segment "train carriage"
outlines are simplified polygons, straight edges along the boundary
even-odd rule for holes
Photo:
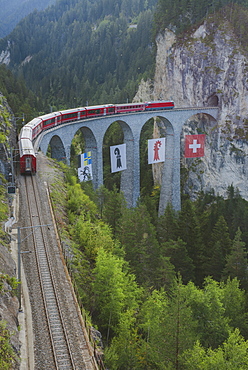
[[[61,112],[55,112],[42,116],[38,117],[41,118],[43,123],[43,130],[53,127],[61,123]]]
[[[32,140],[32,129],[28,126],[24,126],[21,131],[19,137],[19,144],[20,166],[20,173],[23,174],[31,174],[36,172],[36,154],[35,154],[33,145]]]
[[[162,101],[156,101],[146,102],[145,105],[145,110],[154,110],[173,109],[174,107],[174,102],[172,101],[166,101],[160,100]]]
[[[23,127],[27,127],[31,128],[32,132],[32,140],[33,140],[39,135],[43,128],[43,122],[41,118],[40,117],[36,117],[38,118],[35,118],[26,125]]]
[[[143,103],[129,103],[125,104],[122,104],[116,105],[116,112],[117,114],[126,113],[136,112],[140,111],[144,111],[145,109],[145,104]]]
[[[83,107],[79,108],[76,108],[63,111],[59,112],[61,113],[61,123],[64,123],[79,120],[86,118],[87,114],[87,109]]]
[[[109,104],[110,105],[106,105],[92,106],[86,107],[87,114],[87,118],[93,117],[102,116],[108,115],[115,114],[115,105]]]

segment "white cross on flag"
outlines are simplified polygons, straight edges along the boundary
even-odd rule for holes
[[[198,134],[200,135],[186,135],[185,138],[185,157],[187,158],[198,157],[202,157],[204,156],[205,136],[207,135],[203,134]]]
[[[120,144],[122,145],[111,146],[110,149],[111,169],[111,173],[120,171],[125,170],[126,170],[126,144]]]
[[[165,161],[165,138],[158,138],[156,139],[152,139],[148,140],[148,164],[163,162]]]

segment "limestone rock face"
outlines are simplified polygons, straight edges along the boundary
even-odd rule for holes
[[[153,89],[150,94],[150,100],[163,99],[173,99],[177,108],[188,107],[219,106],[219,116],[216,122],[209,117],[193,116],[191,120],[185,124],[182,134],[182,148],[181,152],[182,164],[185,168],[187,176],[184,182],[184,191],[190,194],[194,199],[199,191],[206,191],[214,189],[215,193],[225,197],[228,186],[232,185],[239,190],[242,197],[248,200],[248,186],[247,182],[248,168],[248,81],[248,58],[244,53],[228,21],[223,21],[220,27],[209,19],[182,39],[178,39],[173,32],[166,30],[157,37],[156,73],[153,81],[143,82],[135,98],[141,100],[141,92],[148,92],[153,84]],[[184,135],[206,133],[205,157],[192,159],[183,159],[184,149]]]

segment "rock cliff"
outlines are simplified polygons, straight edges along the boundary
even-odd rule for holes
[[[173,99],[176,107],[219,106],[219,117],[215,122],[209,117],[194,116],[190,121],[185,124],[182,136],[181,162],[184,169],[183,173],[187,175],[183,184],[184,191],[190,194],[194,200],[199,191],[209,191],[214,189],[216,195],[226,196],[228,186],[232,185],[239,190],[242,197],[248,200],[248,185],[247,181],[248,169],[248,141],[248,59],[233,31],[232,26],[226,18],[216,24],[213,18],[209,17],[198,27],[179,38],[170,30],[166,30],[157,37],[156,73],[153,81],[142,82],[134,100]],[[206,133],[205,157],[192,159],[183,158],[184,134]]]

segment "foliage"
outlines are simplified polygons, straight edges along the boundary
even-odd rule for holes
[[[227,255],[226,264],[225,268],[224,273],[225,276],[229,276],[232,278],[237,277],[240,281],[242,287],[248,289],[248,283],[247,260],[247,252],[245,248],[245,244],[241,239],[241,234],[242,234],[240,229],[238,229],[233,242],[232,249],[229,255]]]
[[[23,79],[17,77],[9,70],[8,70],[4,64],[0,64],[0,89],[1,93],[5,96],[7,100],[9,105],[17,118],[17,123],[21,128],[21,124],[25,123],[30,120],[34,117],[38,115],[38,110],[41,109],[41,103],[37,97],[32,93],[28,90]]]
[[[8,329],[7,330],[6,324],[4,321],[0,321],[0,368],[3,370],[10,370],[15,362],[17,358],[15,353],[10,343],[10,340],[11,336]]]
[[[68,171],[64,170],[67,178],[67,211],[70,223],[65,225],[68,232],[65,237],[71,238],[71,257],[69,264],[85,309],[89,311],[93,321],[103,335],[106,366],[115,369],[171,369],[211,367],[212,361],[220,366],[236,359],[230,343],[236,343],[238,347],[237,363],[239,363],[239,351],[245,355],[246,341],[248,337],[247,296],[246,290],[242,290],[245,273],[235,277],[235,273],[225,275],[221,272],[219,281],[204,276],[200,285],[192,274],[197,266],[198,270],[212,271],[216,265],[209,257],[209,247],[214,253],[218,241],[223,255],[227,262],[237,248],[244,252],[243,233],[237,228],[233,241],[230,237],[230,230],[235,230],[241,213],[246,214],[247,204],[230,187],[228,200],[207,194],[200,197],[197,202],[185,201],[181,212],[175,213],[169,205],[163,216],[156,220],[156,227],[152,224],[153,220],[142,203],[134,209],[127,209],[123,203],[123,198],[115,187],[111,192],[103,187],[95,194],[84,184],[78,184],[76,178]],[[233,359],[225,357],[224,347],[232,352]],[[247,226],[242,223],[245,236]],[[177,271],[183,275],[176,278]],[[85,193],[84,186],[91,198]],[[239,333],[233,338],[233,333]]]
[[[138,307],[137,302],[140,295],[140,290],[137,285],[134,275],[130,274],[128,270],[128,266],[124,259],[121,257],[116,256],[100,247],[97,255],[96,262],[96,266],[93,272],[95,278],[93,282],[93,287],[95,302],[95,309],[97,313],[94,316],[97,322],[106,333],[107,329],[107,342],[111,334],[117,332],[120,321],[123,313],[129,310],[134,310]]]
[[[19,283],[18,282],[16,278],[14,277],[9,276],[8,274],[4,274],[0,273],[0,293],[4,291],[4,282],[6,282],[9,286],[7,290],[9,291],[11,289],[12,291],[16,289]]]
[[[142,1],[119,0],[118,2],[107,0],[90,2],[86,0],[66,3],[62,0],[42,12],[35,11],[21,21],[7,38],[0,40],[0,51],[10,49],[10,62],[9,67],[19,75],[23,76],[28,86],[37,96],[41,96],[46,102],[46,111],[59,110],[66,107],[81,106],[131,101],[136,91],[138,84],[142,77],[146,78],[151,72],[154,65],[154,54],[151,44],[151,30],[153,15],[153,10],[156,0]]]
[[[161,31],[165,28],[170,28],[174,30],[178,33],[185,31],[188,28],[194,25],[200,21],[208,15],[217,13],[221,9],[225,9],[226,6],[229,5],[231,10],[228,15],[231,15],[231,19],[228,17],[231,21],[232,19],[238,31],[238,27],[239,28],[237,23],[237,18],[246,17],[245,10],[244,8],[239,8],[243,10],[238,12],[235,3],[247,7],[247,0],[225,0],[203,1],[195,0],[187,1],[175,0],[172,4],[170,0],[159,0],[157,8],[155,14],[155,33]],[[232,14],[234,9],[236,9],[236,14]]]
[[[126,259],[130,264],[132,270],[135,274],[139,283],[152,285],[158,277],[157,273],[158,273],[157,269],[159,254],[159,246],[156,238],[155,229],[151,222],[149,214],[145,206],[141,205],[136,208],[130,209],[125,209],[119,222],[116,235],[125,251]]]
[[[28,0],[24,2],[17,0],[8,1],[6,0],[2,0],[1,4],[2,10],[0,16],[1,27],[0,30],[0,38],[1,38],[9,34],[17,23],[24,17],[35,9],[43,9],[54,1],[52,0]]]
[[[197,340],[197,342],[192,350],[185,352],[182,357],[183,357],[182,363],[185,370],[209,370],[216,369],[220,370],[229,369],[235,370],[246,369],[248,365],[248,341],[245,341],[243,337],[240,334],[238,329],[235,329],[234,333],[230,331],[228,339],[220,346],[214,350],[210,348],[205,350]]]

